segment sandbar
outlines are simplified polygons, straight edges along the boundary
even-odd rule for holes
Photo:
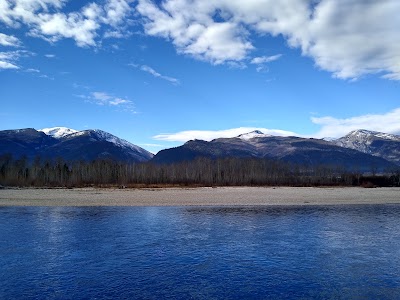
[[[357,204],[400,204],[400,188],[373,188],[369,189],[358,187],[326,187],[322,188],[310,187],[222,187],[214,188],[203,187],[199,188],[154,188],[128,189],[96,188],[52,189],[20,188],[0,190],[0,206],[252,206],[287,205],[334,205]]]

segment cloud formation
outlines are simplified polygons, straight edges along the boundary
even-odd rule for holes
[[[353,130],[362,129],[400,135],[400,108],[398,108],[383,114],[369,114],[342,119],[331,117],[312,117],[310,122],[322,126],[319,130],[313,134],[306,135],[284,130],[255,127],[242,127],[223,130],[190,130],[173,133],[160,134],[152,137],[153,139],[171,142],[186,142],[190,140],[199,139],[209,141],[218,138],[229,138],[253,131],[258,130],[266,134],[278,136],[291,136],[321,138],[338,138],[344,136]]]
[[[263,71],[268,70],[267,66],[265,65],[271,62],[275,61],[281,58],[282,56],[281,54],[277,54],[277,55],[270,56],[266,56],[256,57],[251,60],[250,63],[253,64],[257,65],[256,69],[258,73],[259,72]]]
[[[319,138],[328,137],[341,137],[353,130],[363,129],[400,135],[400,107],[389,112],[382,114],[368,114],[344,119],[340,119],[328,116],[318,118],[316,117],[310,118],[313,123],[321,126],[321,129],[314,136]]]
[[[119,97],[117,97],[111,94],[101,91],[94,91],[96,92],[92,92],[89,94],[76,94],[73,96],[83,99],[87,102],[101,106],[107,106],[117,108],[123,111],[132,113],[136,113],[134,105],[132,101]],[[77,85],[77,89],[78,88],[83,86]]]
[[[0,22],[10,27],[18,27],[22,24],[29,28],[29,35],[42,38],[50,42],[55,42],[64,38],[69,38],[74,40],[79,47],[96,46],[97,40],[100,34],[100,29],[104,27],[105,30],[110,29],[114,31],[120,31],[124,29],[126,20],[133,13],[133,9],[130,5],[133,0],[108,0],[102,5],[92,2],[80,9],[82,10],[65,13],[61,11],[66,1],[64,0],[16,0],[11,3],[8,1],[0,1]]]
[[[128,100],[113,96],[107,93],[103,92],[92,92],[90,97],[95,103],[99,105],[103,105],[118,106],[122,104],[131,104],[132,102]]]
[[[18,50],[14,51],[0,52],[0,70],[3,69],[20,69],[20,67],[17,63],[20,58],[24,57],[28,57],[34,55],[34,53],[24,50]]]
[[[16,65],[12,63],[5,61],[0,60],[0,70],[3,69],[18,69],[20,68]]]
[[[400,17],[400,2],[396,0],[375,1],[355,0],[297,0],[252,0],[248,1],[228,0],[205,1],[199,0],[165,0],[159,5],[149,0],[140,0],[136,10],[144,17],[145,32],[149,35],[159,36],[172,41],[179,53],[186,54],[215,64],[251,60],[251,62],[262,61],[261,57],[251,59],[251,52],[255,49],[251,37],[251,33],[261,35],[283,36],[290,47],[301,49],[303,55],[311,57],[319,68],[333,73],[334,77],[345,79],[355,79],[370,74],[378,74],[387,79],[400,80]]]
[[[14,36],[7,35],[2,33],[0,33],[0,45],[3,46],[17,47],[21,46],[21,43],[19,39]]]
[[[26,69],[25,72],[32,73],[40,73],[40,70],[32,68],[28,68],[30,69]]]
[[[190,140],[199,139],[203,140],[210,141],[217,138],[227,138],[236,137],[242,134],[248,133],[255,130],[258,130],[266,134],[282,136],[294,136],[292,135],[300,136],[293,132],[283,130],[262,128],[256,127],[240,127],[224,130],[195,130],[181,131],[176,133],[164,134],[160,134],[152,137],[154,138],[152,139],[173,142],[186,142]]]
[[[257,46],[255,37],[272,36],[282,36],[290,47],[300,49],[303,55],[312,58],[318,68],[332,73],[334,77],[353,80],[371,74],[375,74],[389,80],[400,80],[400,17],[400,0],[369,1],[363,0],[247,0],[216,0],[212,1],[194,0],[166,0],[159,2],[148,0],[108,0],[92,2],[75,11],[65,11],[67,0],[16,0],[12,1],[0,1],[0,23],[11,28],[27,28],[28,35],[42,38],[50,42],[55,42],[61,39],[73,39],[79,47],[97,47],[104,38],[123,38],[131,35],[130,27],[142,23],[146,35],[161,37],[171,42],[179,53],[215,64],[226,64],[230,66],[244,66],[250,63],[256,64],[259,71],[265,66],[257,64],[268,63],[269,56],[255,55]],[[20,45],[17,37],[0,34],[0,45],[11,46]],[[11,62],[3,62],[2,65],[17,66]]]
[[[157,78],[158,78],[171,82],[172,84],[179,85],[180,83],[181,82],[177,79],[169,76],[162,75],[156,71],[152,68],[146,65],[142,65],[139,69],[150,74]]]
[[[179,85],[180,84],[180,80],[176,78],[168,76],[163,75],[151,67],[147,65],[141,65],[133,63],[129,63],[128,66],[138,69],[144,72],[148,73],[157,78],[159,78],[168,81],[173,84],[175,85]]]
[[[163,2],[161,8],[149,0],[140,0],[137,9],[138,11],[145,19],[144,27],[147,34],[156,36],[160,36],[171,40],[179,52],[185,54],[190,55],[198,59],[209,61],[214,64],[219,64],[231,61],[239,61],[244,59],[250,50],[254,49],[253,45],[247,39],[248,31],[233,20],[226,20],[223,22],[216,22],[213,17],[218,11],[220,2],[216,1],[188,1],[172,0]]]
[[[263,64],[278,60],[282,55],[280,54],[276,54],[278,55],[268,56],[256,57],[251,60],[251,64]]]

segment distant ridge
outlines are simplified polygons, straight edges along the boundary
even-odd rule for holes
[[[392,169],[400,166],[400,136],[396,135],[362,129],[353,131],[341,138],[333,140],[294,137],[272,136],[256,130],[230,138],[218,138],[209,142],[201,140],[192,140],[178,147],[162,150],[155,155],[140,147],[107,132],[97,129],[80,131],[65,127],[53,127],[39,130],[30,128],[0,131],[0,155],[10,153],[16,158],[25,156],[32,161],[37,155],[45,159],[51,159],[62,158],[68,161],[107,159],[122,162],[144,162],[151,161],[155,163],[173,163],[193,160],[199,157],[203,157],[212,159],[229,157],[238,158],[252,158],[277,160],[299,164],[341,166],[349,169],[369,171],[373,168],[381,170]]]
[[[79,131],[64,127],[56,127],[37,130],[31,128],[25,129],[10,130],[0,131],[0,155],[10,153],[16,158],[26,156],[30,161],[39,156],[43,159],[52,159],[61,158],[67,161],[80,161],[78,160],[90,161],[98,159],[107,159],[124,162],[144,162],[149,160],[154,156],[150,152],[125,140],[119,138],[109,133],[99,130],[89,130]]]
[[[361,129],[352,131],[343,137],[333,141],[332,142],[337,145],[343,147],[357,150],[361,152],[384,158],[385,159],[400,165],[400,136],[397,135]]]
[[[253,158],[270,159],[300,164],[315,165],[341,166],[347,169],[361,170],[367,172],[374,168],[376,168],[382,171],[386,169],[396,167],[393,163],[383,158],[375,156],[352,149],[338,145],[332,142],[320,139],[293,137],[287,137],[266,135],[260,131],[253,131],[246,134],[242,134],[235,138],[221,138],[210,141],[210,142],[199,140],[190,141],[181,146],[169,149],[162,150],[155,155],[152,161],[156,163],[173,163],[193,160],[200,157],[203,157],[212,159],[228,157],[241,158]]]

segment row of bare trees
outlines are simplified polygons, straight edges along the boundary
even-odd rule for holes
[[[136,163],[129,164],[105,160],[98,160],[90,162],[81,162],[68,163],[60,159],[53,161],[42,161],[38,156],[32,163],[25,158],[13,159],[11,155],[2,155],[0,159],[0,185],[8,186],[65,187],[79,187],[91,185],[98,186],[175,185],[228,186],[237,186],[250,185],[261,186],[265,185],[270,186],[284,185],[291,186],[347,185],[362,185],[366,179],[358,171],[349,171],[337,166],[308,166],[292,164],[279,161],[260,159],[227,158],[214,160],[204,158],[200,158],[193,161],[173,164]],[[400,186],[398,170],[390,174],[379,178],[379,185],[385,185]],[[378,180],[371,177],[369,180]]]

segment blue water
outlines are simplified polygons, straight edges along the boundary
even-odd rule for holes
[[[346,206],[276,207],[207,207],[203,208],[183,207],[9,207],[0,207],[0,299],[113,299],[120,298],[143,299],[271,299],[289,298],[348,299],[400,299],[400,205],[350,205]]]

